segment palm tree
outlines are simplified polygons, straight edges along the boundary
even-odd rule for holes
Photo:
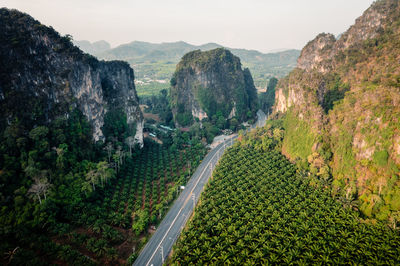
[[[96,175],[97,173],[100,177],[100,179],[102,187],[103,187],[104,183],[107,183],[107,180],[112,177],[112,170],[113,172],[112,168],[110,173],[110,169],[109,166],[106,161],[102,161],[98,163],[96,167],[97,167]]]
[[[46,194],[49,189],[50,189],[51,185],[47,180],[47,178],[41,178],[43,179],[35,178],[34,177],[34,182],[28,191],[28,194],[32,195],[36,195],[38,199],[40,204],[42,203],[41,195],[45,196],[44,197],[45,200],[46,198]]]
[[[86,180],[93,185],[92,186],[93,191],[95,191],[95,186],[98,182],[98,177],[99,177],[98,173],[94,170],[89,170],[86,174]]]
[[[16,254],[19,249],[18,245],[17,247],[12,250],[9,251],[5,253],[5,258],[3,259],[7,260],[7,264],[10,264],[12,260]]]
[[[132,149],[135,144],[135,138],[131,136],[130,136],[128,137],[127,137],[125,141],[126,143],[129,147],[129,155],[132,156]]]
[[[396,261],[396,241],[391,241],[387,229],[372,231],[371,227],[360,225],[358,218],[352,210],[345,209],[322,188],[312,187],[308,184],[309,180],[299,177],[289,162],[277,153],[263,153],[252,148],[252,141],[246,140],[249,148],[235,147],[228,151],[215,171],[213,179],[202,196],[202,201],[188,231],[184,231],[184,237],[175,251],[181,258],[173,259],[173,263],[188,264],[269,264],[289,264],[295,262],[301,264],[329,264],[360,263],[367,264],[385,261],[390,263]],[[196,256],[187,251],[182,253],[183,247],[198,248]],[[376,253],[383,254],[377,257]]]
[[[108,156],[108,160],[109,164],[111,162],[111,158],[113,149],[113,146],[111,142],[108,142],[104,149],[107,151]]]

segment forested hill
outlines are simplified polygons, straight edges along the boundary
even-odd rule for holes
[[[90,221],[99,220],[98,216],[88,219],[88,210],[96,213],[96,208],[87,205],[102,198],[108,186],[115,183],[127,156],[140,152],[140,148],[134,149],[135,143],[143,147],[143,119],[135,89],[133,69],[126,63],[121,61],[104,62],[84,53],[71,43],[70,36],[62,36],[52,28],[45,26],[25,13],[1,7],[0,12],[0,192],[0,265],[42,265],[56,264],[91,265],[94,261],[81,253],[82,249],[74,249],[63,240],[63,235],[72,231],[73,225],[81,227]],[[97,251],[101,249],[99,257],[104,256],[107,242],[94,240],[88,241],[85,235],[85,244],[96,242]],[[109,226],[107,231],[114,235],[119,232]],[[115,260],[115,250],[106,249],[112,253]],[[84,218],[78,223],[79,216]],[[124,221],[132,219],[123,217]]]
[[[106,51],[99,51],[99,42],[88,45],[88,41],[76,41],[75,43],[83,50],[96,56],[101,59],[112,60],[114,59],[127,61],[134,67],[137,73],[137,78],[144,82],[150,82],[143,79],[146,77],[152,80],[169,80],[177,64],[183,55],[191,51],[198,50],[204,51],[224,47],[215,43],[210,43],[198,46],[189,44],[185,42],[162,43],[158,44],[136,41],[113,48]],[[256,87],[260,89],[265,89],[268,81],[271,77],[282,77],[287,74],[295,67],[300,51],[296,50],[290,50],[273,53],[263,53],[253,50],[226,48],[241,59],[243,65],[249,68],[252,73]]]
[[[400,220],[400,89],[400,67],[399,63],[400,45],[400,6],[398,0],[380,0],[374,2],[338,40],[331,34],[322,33],[305,46],[298,60],[297,68],[279,82],[276,91],[275,111],[278,117],[282,117],[285,130],[282,151],[286,156],[303,167],[318,180],[332,181],[332,194],[360,209],[366,217],[390,221],[395,228]]]
[[[171,80],[170,96],[171,106],[175,121],[178,126],[187,126],[191,125],[196,121],[201,121],[204,119],[220,124],[224,127],[225,124],[234,122],[235,124],[255,117],[257,109],[257,94],[250,71],[246,67],[243,71],[239,58],[233,55],[230,51],[223,48],[217,48],[212,50],[203,52],[199,50],[187,53],[178,64],[175,72]]]

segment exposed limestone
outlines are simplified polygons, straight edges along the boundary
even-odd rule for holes
[[[95,141],[104,139],[102,129],[105,113],[112,107],[121,108],[127,114],[127,121],[128,125],[143,124],[143,116],[139,107],[139,103],[135,88],[133,71],[126,62],[118,61],[99,61],[93,57],[83,53],[71,43],[67,37],[62,37],[51,28],[42,25],[31,17],[15,10],[4,9],[0,9],[2,16],[12,16],[16,20],[14,24],[9,20],[1,25],[0,42],[2,49],[0,53],[0,60],[8,63],[1,80],[0,99],[6,102],[10,100],[6,97],[14,92],[23,93],[28,97],[39,97],[49,106],[43,111],[49,120],[53,118],[54,106],[64,105],[63,109],[57,111],[67,113],[71,107],[78,107],[93,126],[93,137]],[[19,34],[25,41],[16,46],[6,38],[15,31],[17,26]],[[139,131],[135,131],[141,146],[143,144],[142,127],[138,126]],[[24,25],[20,26],[19,21],[24,21]]]
[[[333,69],[334,67],[334,62],[329,62],[334,59],[334,57],[344,50],[361,43],[366,40],[374,38],[384,31],[386,24],[384,23],[390,14],[398,5],[398,1],[394,0],[388,0],[384,1],[378,1],[365,11],[363,15],[356,20],[354,25],[351,26],[346,32],[342,34],[338,40],[335,39],[334,35],[325,33],[319,34],[315,39],[311,41],[304,47],[298,60],[297,67],[309,71],[314,69],[320,72],[325,73]]]
[[[234,101],[233,106],[233,107],[228,117],[228,119],[231,119],[236,116],[237,111],[236,110],[236,104]]]
[[[356,134],[353,139],[353,146],[355,149],[356,159],[359,160],[371,160],[373,155],[375,151],[375,146],[368,146],[367,143],[361,134]]]
[[[134,139],[135,139],[135,143],[139,143],[141,149],[144,145],[143,136],[144,120],[144,119],[140,121],[136,124],[136,133]]]
[[[207,113],[199,107],[196,106],[196,104],[193,104],[192,107],[192,116],[199,119],[199,121],[204,120],[202,119],[208,118]]]
[[[400,164],[400,136],[394,136],[393,141],[393,146],[392,151],[393,149],[393,158],[394,156],[393,160],[398,164]]]
[[[187,126],[194,122],[194,118],[201,120],[205,118],[211,118],[218,113],[222,115],[225,119],[231,119],[234,115],[241,121],[246,120],[248,111],[255,115],[256,110],[257,94],[250,72],[246,69],[242,69],[240,59],[227,50],[222,48],[218,48],[210,51],[202,52],[198,50],[186,54],[178,65],[171,81],[171,103],[176,125],[179,126]]]
[[[353,197],[360,200],[358,207],[366,216],[382,220],[391,219],[392,214],[400,211],[400,206],[391,198],[399,192],[400,147],[399,126],[400,113],[399,44],[400,20],[400,6],[398,0],[378,0],[337,40],[330,34],[320,34],[304,48],[298,61],[298,68],[294,70],[286,77],[280,80],[276,89],[274,112],[286,113],[284,120],[286,130],[282,150],[289,159],[308,160],[318,178],[319,173],[328,168],[333,179],[332,190],[334,194]],[[289,142],[298,134],[304,142]],[[306,133],[298,131],[297,124],[301,124]],[[315,164],[314,157],[325,159]],[[312,149],[308,148],[312,143]]]
[[[302,50],[300,56],[297,61],[297,67],[309,71],[313,69],[316,69],[321,72],[325,72],[329,70],[326,65],[321,65],[321,62],[328,59],[332,58],[331,48],[332,49],[336,41],[334,35],[330,34],[323,33],[318,35],[315,39],[309,42]]]

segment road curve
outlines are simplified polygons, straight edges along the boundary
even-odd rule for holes
[[[236,134],[234,136],[226,140],[218,145],[208,153],[190,179],[185,188],[181,193],[160,224],[133,264],[135,266],[157,266],[162,265],[172,249],[173,245],[179,236],[189,217],[190,217],[204,187],[210,177],[215,166],[226,148],[232,145],[237,136]],[[267,117],[260,109],[257,113],[258,118],[256,123],[251,128],[264,125]]]

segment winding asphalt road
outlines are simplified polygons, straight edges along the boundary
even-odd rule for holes
[[[144,266],[157,266],[162,265],[172,249],[173,245],[179,236],[189,217],[190,217],[204,187],[210,177],[215,166],[226,148],[232,145],[237,136],[235,135],[221,143],[209,152],[203,160],[183,190],[158,227],[156,231],[145,246],[136,260],[133,265]],[[258,117],[257,123],[251,127],[262,126],[265,124],[266,117],[264,113],[260,111],[256,113]]]

